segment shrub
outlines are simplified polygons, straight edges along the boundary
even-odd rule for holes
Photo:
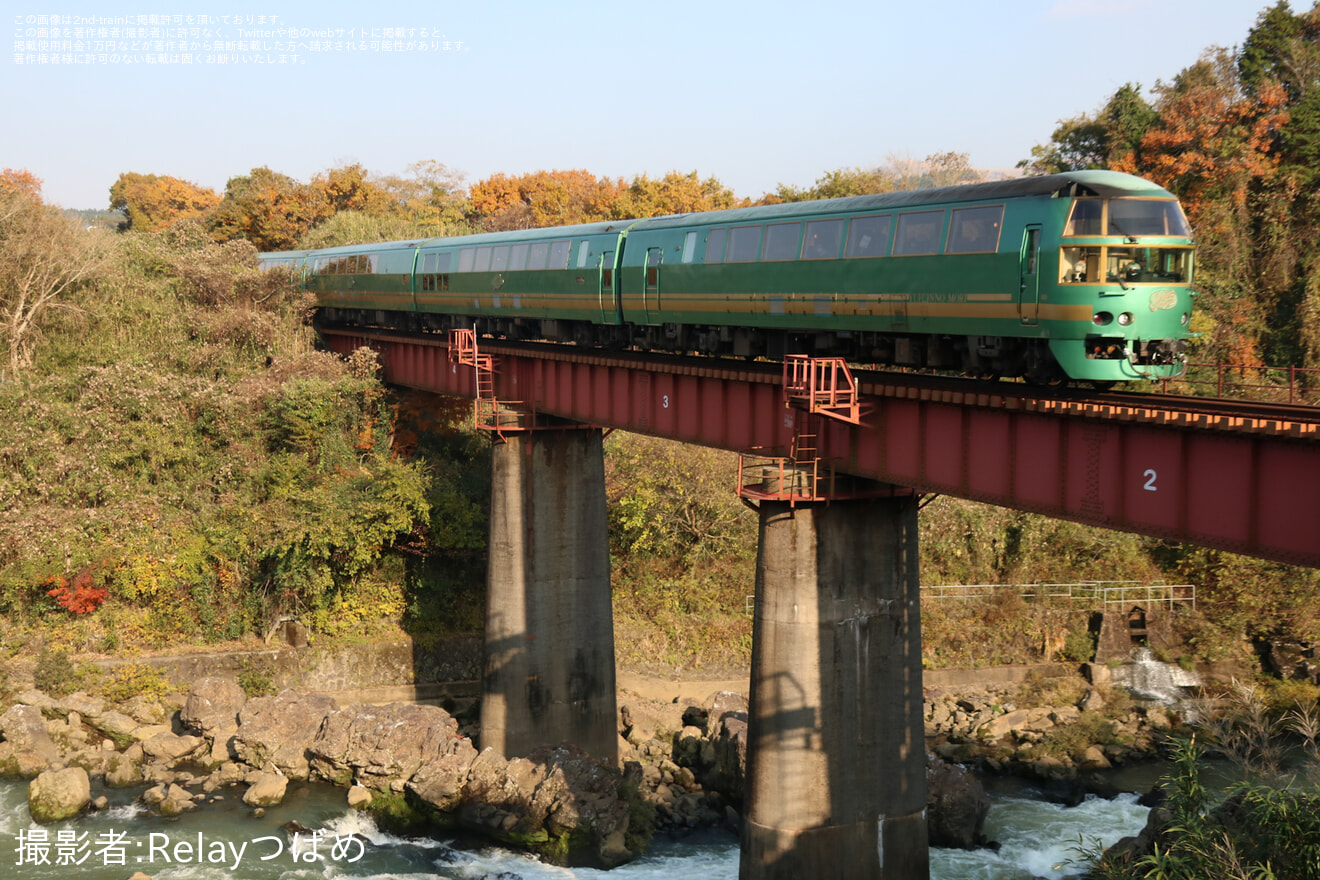
[[[37,689],[54,696],[65,696],[79,689],[85,679],[85,672],[76,668],[66,652],[58,649],[43,647],[39,653],[33,673],[33,684]]]
[[[144,696],[158,699],[172,690],[172,684],[166,676],[154,668],[142,663],[129,663],[117,667],[111,671],[101,683],[100,692],[106,699],[120,704],[137,696]]]

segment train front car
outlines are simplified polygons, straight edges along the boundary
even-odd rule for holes
[[[1113,172],[1079,172],[1061,176],[1069,182],[1042,233],[1039,271],[1033,279],[1024,274],[1024,291],[1038,282],[1038,322],[1057,363],[1072,379],[1087,380],[1102,386],[1112,382],[1176,377],[1185,370],[1185,352],[1192,310],[1193,239],[1182,211],[1174,195],[1147,180]]]

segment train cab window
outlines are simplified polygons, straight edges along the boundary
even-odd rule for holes
[[[1144,283],[1184,283],[1190,280],[1192,250],[1188,248],[1111,247],[1106,250],[1106,281],[1115,282],[1121,279],[1125,284]]]
[[[582,240],[579,245],[576,268],[586,268],[589,253],[589,240]]]
[[[1064,236],[1096,236],[1104,234],[1103,229],[1103,200],[1096,198],[1081,198],[1074,201],[1072,211],[1064,231]]]
[[[379,254],[371,254],[366,257],[367,264],[366,265],[365,271],[370,274],[376,274],[378,269],[379,261]]]
[[[528,270],[542,270],[547,267],[547,263],[549,251],[549,242],[538,242],[531,244],[528,252],[527,267]]]
[[[950,254],[965,253],[988,253],[997,251],[1002,223],[1003,205],[981,207],[959,208],[952,211],[949,234],[945,252]]]
[[[850,220],[845,256],[850,258],[857,257],[878,257],[886,255],[889,244],[891,218],[888,214],[879,216],[859,217]]]
[[[510,247],[506,245],[494,247],[491,256],[491,263],[490,267],[491,271],[504,271],[508,270],[509,254]]]
[[[460,249],[458,271],[461,272],[468,272],[472,271],[474,263],[475,247],[465,247]]]
[[[783,261],[797,259],[802,224],[798,222],[770,224],[766,226],[766,233],[761,255],[761,261]]]
[[[938,210],[903,213],[898,216],[893,252],[895,256],[935,254],[939,252],[944,213]]]
[[[697,231],[688,231],[685,235],[682,253],[682,263],[691,263],[694,257],[697,238]]]
[[[721,227],[711,229],[708,238],[704,263],[710,264],[722,262],[725,243],[728,229]]]
[[[1060,283],[1100,283],[1101,276],[1102,247],[1066,247],[1061,249],[1060,260]]]
[[[474,265],[474,271],[483,272],[490,270],[491,257],[493,248],[489,246],[485,247],[478,247],[476,253]]]
[[[550,243],[549,264],[549,269],[567,269],[571,246],[571,240],[564,240],[558,240]]]
[[[508,269],[512,271],[519,271],[524,269],[526,265],[529,246],[528,244],[518,244],[511,247],[510,252]]]
[[[839,255],[844,223],[843,219],[809,221],[806,225],[806,232],[803,242],[801,257],[806,260],[827,259],[836,259]]]
[[[726,262],[752,262],[756,260],[760,248],[761,226],[751,226],[733,227],[730,232],[730,237]]]
[[[1171,200],[1137,199],[1111,199],[1108,206],[1108,231],[1110,235],[1137,236],[1191,236],[1190,231],[1178,203]]]

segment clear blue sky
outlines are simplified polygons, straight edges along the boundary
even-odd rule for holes
[[[805,187],[830,168],[881,165],[890,153],[919,159],[937,151],[967,152],[976,168],[1010,168],[1050,135],[1058,120],[1096,109],[1124,82],[1140,83],[1148,97],[1156,80],[1168,81],[1209,47],[1241,44],[1266,0],[1027,0],[1013,4],[974,0],[826,2],[491,2],[282,2],[5,0],[6,54],[0,61],[0,167],[26,168],[44,180],[46,200],[74,208],[105,208],[110,187],[122,171],[173,175],[222,192],[227,179],[263,165],[302,180],[336,165],[359,161],[373,172],[395,175],[417,160],[436,159],[478,181],[492,173],[577,168],[608,176],[662,175],[672,169],[716,176],[741,196],[758,197],[781,182]],[[53,54],[134,57],[134,63],[41,64],[28,54],[52,13],[71,17],[59,30],[82,28],[82,41]],[[326,30],[377,39],[390,28],[405,42],[450,41],[432,51],[352,51],[312,49]],[[99,27],[127,29],[107,19],[160,14],[162,32],[124,50],[102,45]],[[243,46],[237,15],[274,20],[257,28],[297,28],[297,63],[255,63],[287,53],[288,36],[269,36],[257,47]],[[217,54],[246,57],[245,63],[206,63]],[[149,42],[182,39],[182,50]],[[167,64],[141,60],[163,52]]]

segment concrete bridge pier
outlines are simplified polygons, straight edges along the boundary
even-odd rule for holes
[[[483,686],[481,745],[508,757],[525,756],[539,746],[571,742],[597,757],[617,764],[615,668],[602,435],[600,428],[541,429],[512,434],[494,446]]]
[[[761,502],[750,704],[748,774],[740,870],[740,880],[860,878],[927,880],[929,873],[927,831],[916,502],[912,497],[801,503],[794,510],[785,502]]]

